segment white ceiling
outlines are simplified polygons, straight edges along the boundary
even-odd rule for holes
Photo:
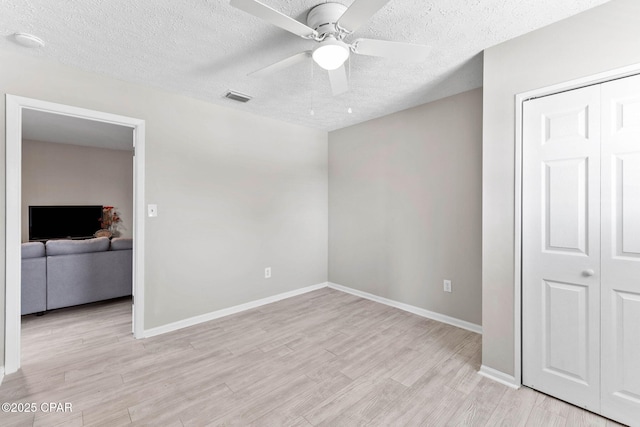
[[[275,76],[258,79],[247,74],[298,52],[310,49],[314,42],[299,38],[230,6],[228,0],[83,0],[3,0],[0,24],[4,37],[0,38],[0,48],[20,51],[87,70],[180,93],[221,105],[317,129],[333,130],[482,86],[482,50],[486,48],[606,2],[602,0],[392,0],[347,41],[362,37],[431,45],[433,51],[427,62],[419,64],[396,63],[382,58],[354,56],[351,61],[350,92],[332,98],[326,73],[309,61],[295,66]],[[323,0],[261,0],[266,4],[304,23],[308,10]],[[16,32],[34,33],[46,42],[45,48],[29,49],[14,44],[11,35]],[[255,97],[248,104],[242,104],[222,98],[229,88]],[[352,4],[352,0],[337,0],[346,5]],[[308,113],[313,106],[314,116]],[[353,114],[346,112],[351,106]]]
[[[132,151],[133,147],[133,129],[128,127],[68,116],[26,109],[22,115],[22,133],[23,139],[29,140],[87,146],[92,147]]]

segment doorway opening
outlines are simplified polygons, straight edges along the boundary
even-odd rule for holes
[[[144,160],[145,124],[143,120],[17,96],[7,95],[6,100],[6,238],[5,256],[6,268],[5,333],[5,374],[16,372],[21,366],[21,245],[28,233],[28,227],[24,227],[23,190],[22,172],[23,162],[23,142],[25,129],[32,140],[34,133],[33,124],[53,121],[56,125],[47,132],[51,137],[54,127],[59,131],[65,124],[74,124],[83,128],[107,130],[107,134],[114,130],[129,135],[128,140],[119,144],[130,144],[128,155],[133,154],[132,180],[130,182],[132,203],[127,209],[130,223],[124,235],[132,237],[132,267],[131,271],[133,312],[132,317],[132,330],[135,338],[142,338],[144,333]],[[62,205],[71,203],[55,203]]]

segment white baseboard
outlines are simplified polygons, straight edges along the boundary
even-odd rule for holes
[[[1,385],[4,378],[5,370],[4,366],[0,366],[0,385]]]
[[[268,304],[292,297],[327,287],[328,282],[310,286],[279,294],[250,302],[212,312],[171,323],[161,326],[145,330],[144,335],[145,338],[151,337],[195,325],[226,316],[262,306]]]
[[[407,304],[402,303],[354,289],[333,283],[326,282],[320,284],[309,286],[231,307],[223,309],[153,328],[144,331],[144,337],[147,338],[195,325],[226,316],[262,306],[268,304],[316,290],[327,287],[390,306],[427,318],[458,327],[477,333],[482,333],[482,329],[480,325],[475,324]]]
[[[492,368],[482,365],[478,373],[483,376],[492,380],[500,383],[514,389],[519,389],[521,386],[520,382],[516,380],[514,376],[506,374],[502,372]]]
[[[482,334],[482,327],[479,325],[452,317],[407,304],[399,302],[382,297],[358,290],[329,282],[328,287],[357,296],[400,309],[417,315],[471,331],[477,333]]]

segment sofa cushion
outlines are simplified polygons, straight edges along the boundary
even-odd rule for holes
[[[106,237],[99,237],[101,238],[96,238],[84,240],[49,240],[46,244],[46,252],[47,256],[65,255],[74,254],[96,252],[107,251],[109,247],[109,239]]]
[[[113,238],[111,241],[111,250],[123,250],[132,249],[133,242],[133,238]]]
[[[132,250],[127,250],[83,253],[66,256],[51,256],[46,258],[47,278],[47,310],[65,307],[129,295],[132,293]]]
[[[45,256],[45,248],[44,243],[40,242],[30,242],[26,243],[21,243],[21,253],[22,259],[34,258],[43,257]]]

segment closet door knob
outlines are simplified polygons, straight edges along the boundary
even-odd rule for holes
[[[583,271],[583,275],[587,277],[594,276],[595,272],[593,269],[586,269],[588,270]]]

